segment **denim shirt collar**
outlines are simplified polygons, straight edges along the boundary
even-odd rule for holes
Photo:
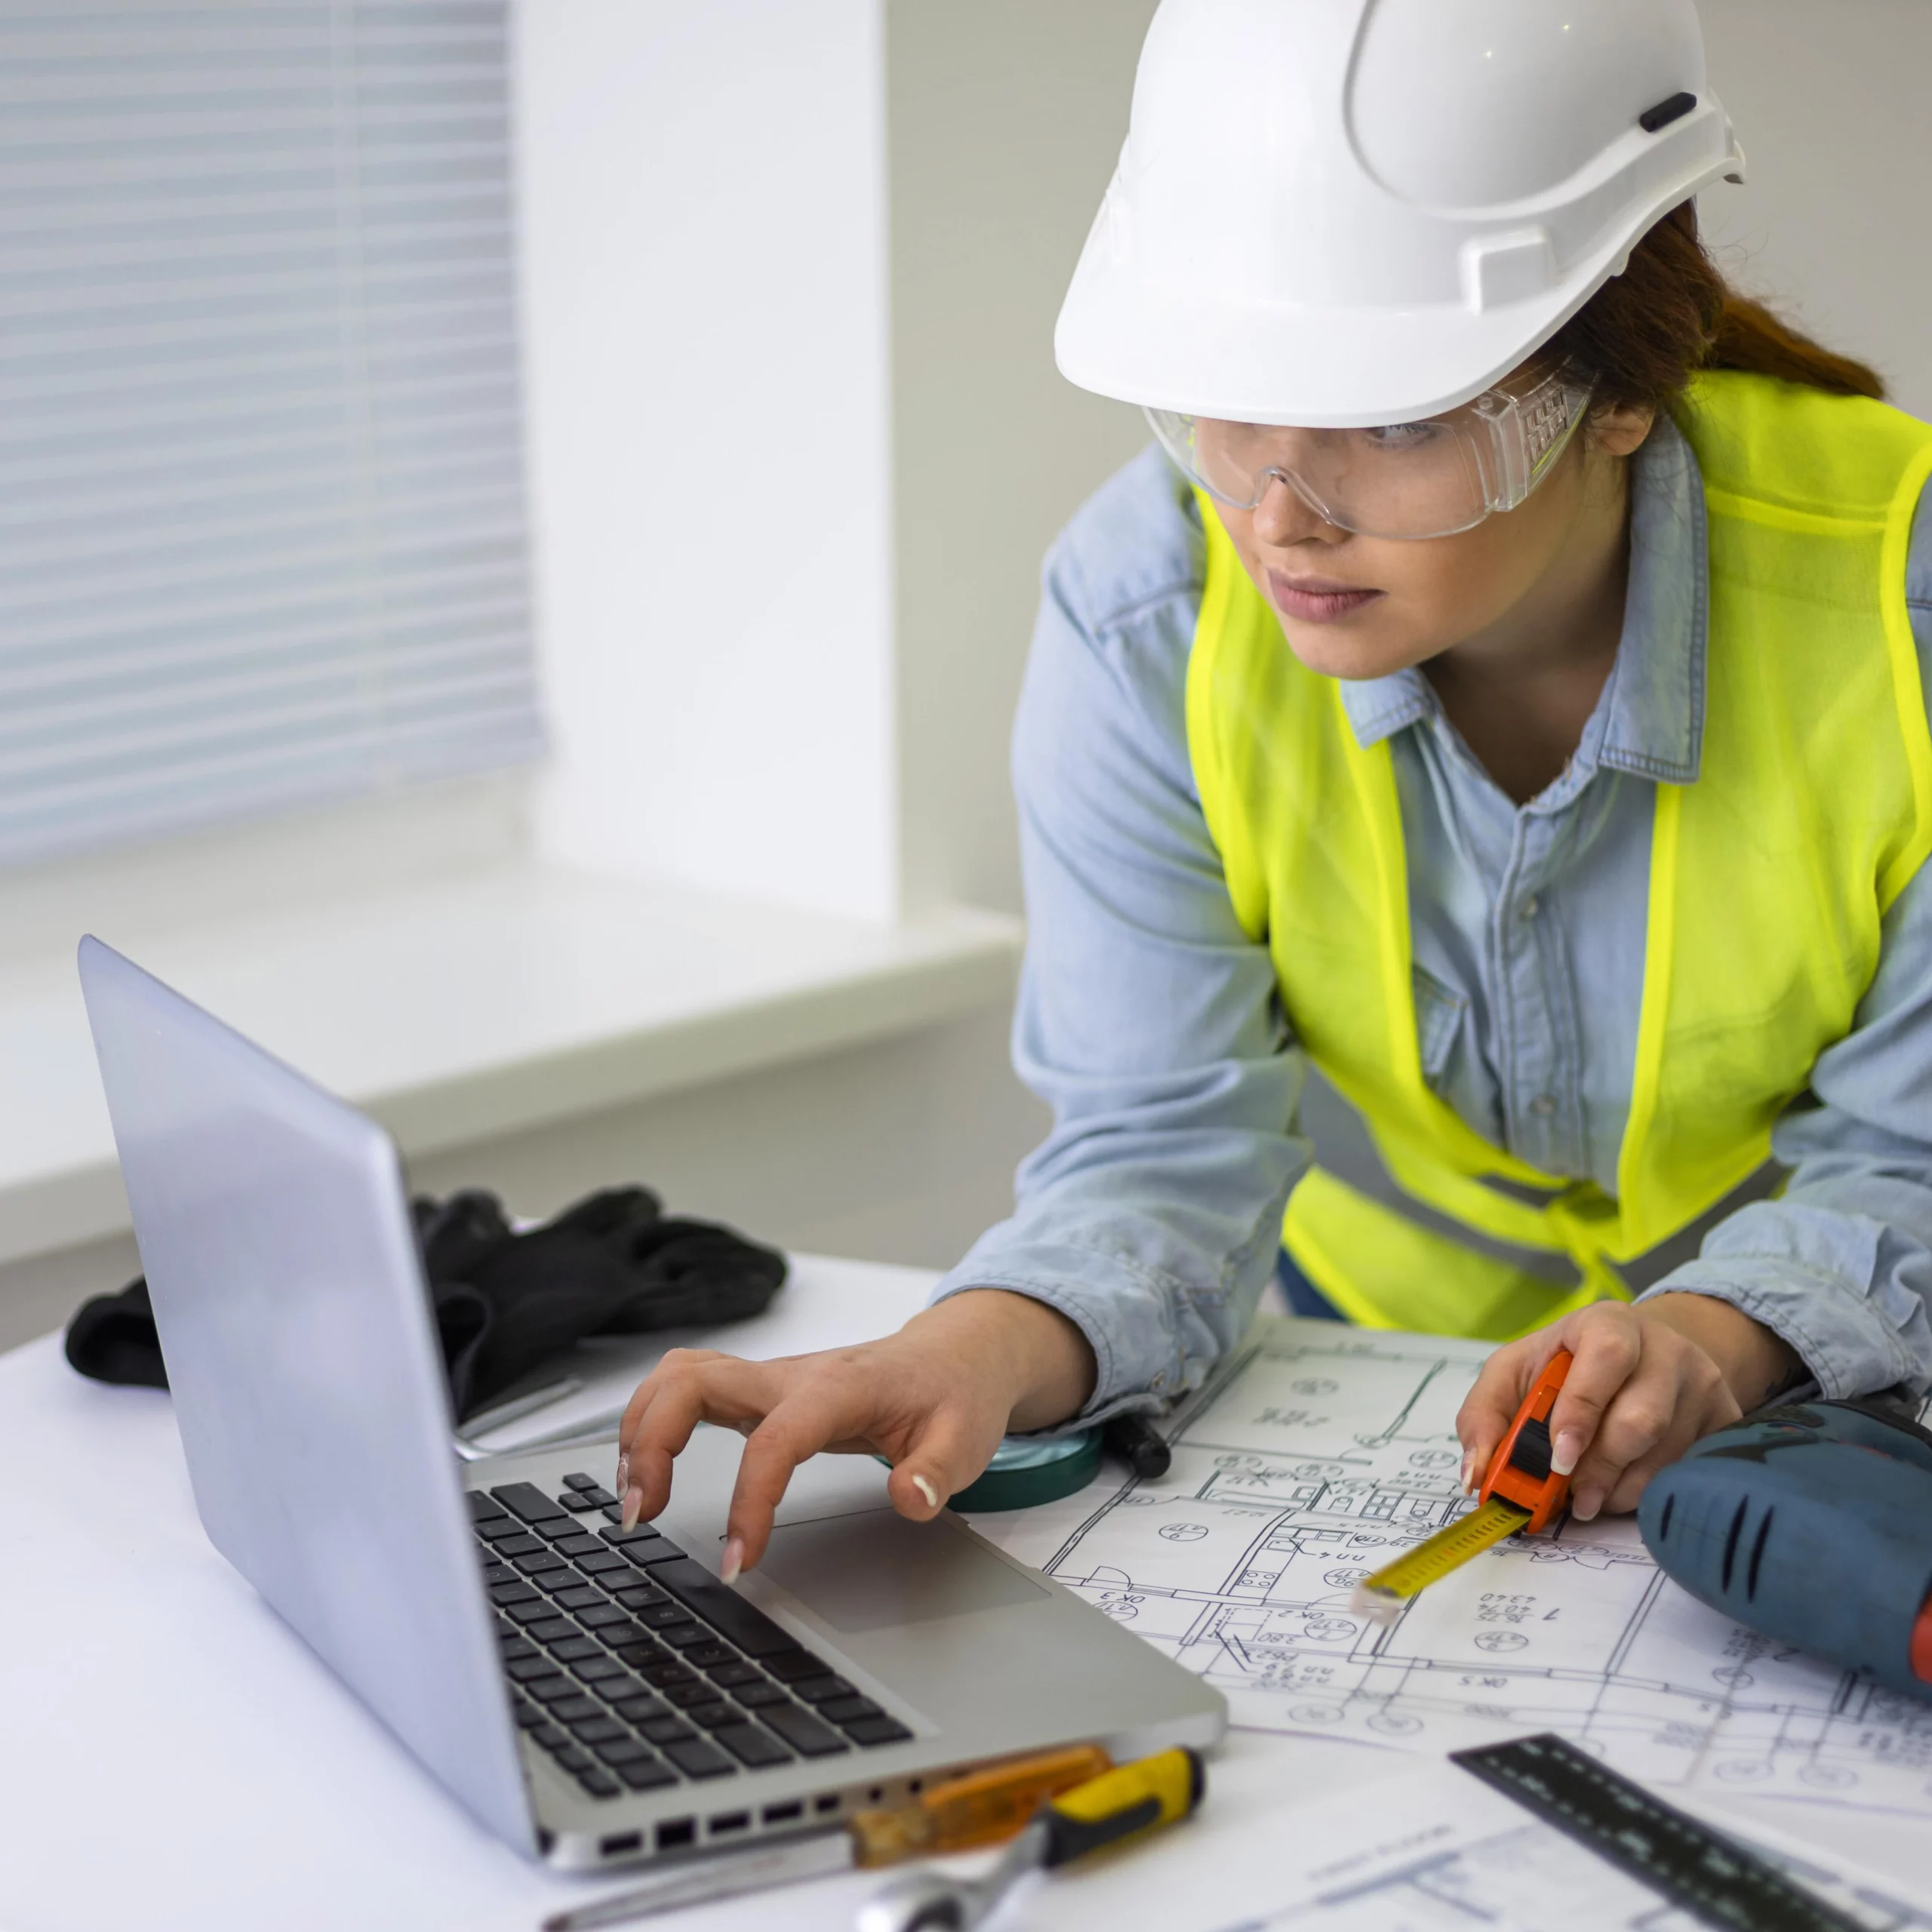
[[[1607,766],[1657,781],[1681,785],[1695,782],[1700,768],[1709,609],[1709,576],[1701,473],[1694,451],[1667,417],[1662,418],[1632,461],[1631,556],[1624,624],[1613,668],[1560,789],[1570,796],[1601,766]],[[1341,700],[1358,743],[1366,749],[1407,726],[1438,718],[1441,703],[1423,672],[1413,668],[1378,678],[1341,683]]]

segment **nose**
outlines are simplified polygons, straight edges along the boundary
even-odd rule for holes
[[[1268,488],[1254,513],[1254,534],[1260,542],[1274,547],[1286,547],[1306,540],[1332,541],[1344,534],[1311,506],[1278,470],[1271,472]]]

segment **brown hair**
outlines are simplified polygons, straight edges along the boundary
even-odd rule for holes
[[[1551,341],[1549,350],[1579,382],[1589,384],[1597,408],[1644,407],[1667,412],[1700,370],[1734,371],[1763,375],[1839,394],[1884,399],[1884,380],[1868,365],[1826,349],[1786,323],[1763,304],[1732,289],[1700,237],[1694,204],[1686,202],[1660,221],[1633,247],[1626,272],[1607,283]]]

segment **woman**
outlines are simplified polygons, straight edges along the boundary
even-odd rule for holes
[[[1015,743],[1031,931],[1016,1057],[1057,1119],[1021,1174],[1018,1203],[898,1335],[866,1346],[766,1364],[681,1352],[641,1386],[624,1422],[618,1484],[632,1518],[664,1506],[675,1454],[700,1418],[748,1433],[724,1567],[756,1561],[792,1468],[825,1447],[878,1451],[898,1509],[922,1518],[978,1473],[1003,1434],[1078,1426],[1182,1395],[1241,1334],[1272,1271],[1299,1312],[1501,1340],[1460,1417],[1467,1484],[1556,1348],[1576,1357],[1552,1430],[1580,1516],[1632,1508],[1651,1472],[1768,1395],[1812,1382],[1832,1395],[1932,1380],[1932,749],[1924,666],[1932,651],[1932,429],[1881,405],[1878,380],[1728,291],[1698,242],[1691,196],[1743,165],[1706,80],[1690,0],[1165,1],[1143,52],[1129,143],[1062,315],[1057,353],[1073,380],[1146,408],[1159,441],[1081,510],[1054,549]]]

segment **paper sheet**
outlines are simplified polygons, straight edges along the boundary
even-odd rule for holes
[[[1629,1518],[1564,1526],[1554,1537],[1513,1539],[1429,1589],[1386,1629],[1349,1611],[1355,1581],[1464,1509],[1454,1417],[1488,1349],[1478,1343],[1369,1332],[1269,1317],[1174,1430],[1174,1466],[1161,1481],[1121,1481],[1111,1468],[1078,1497],[1041,1510],[974,1518],[976,1527],[1146,1637],[1225,1692],[1235,1724],[1432,1752],[1549,1730],[1594,1749],[1618,1770],[1666,1792],[1740,1792],[1932,1819],[1932,1703],[1909,1699],[1750,1632],[1678,1590],[1653,1564]]]
[[[1265,1876],[1239,1874],[1235,1883],[1245,1897],[1266,1893],[1268,1905],[1221,1932],[1543,1932],[1559,1922],[1567,1932],[1697,1932],[1698,1921],[1467,1774],[1447,1763],[1374,1789],[1369,1802],[1358,1792],[1281,1811],[1277,1829],[1268,1834],[1271,1868]],[[1873,1932],[1932,1932],[1932,1910],[1902,1895],[1898,1887],[1755,1828],[1741,1830],[1718,1817],[1711,1820],[1797,1882]]]

